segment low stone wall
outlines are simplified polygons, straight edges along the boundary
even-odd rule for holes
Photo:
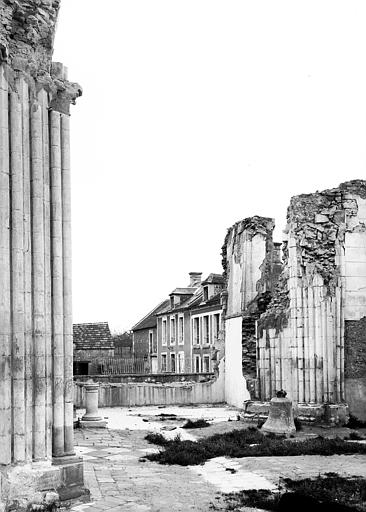
[[[90,375],[74,375],[74,382],[84,382],[90,379],[104,384],[113,383],[163,383],[186,382],[204,382],[211,381],[214,377],[214,373],[186,373],[182,374],[172,373],[160,373],[156,374],[118,374],[102,375],[98,374]]]
[[[158,405],[177,405],[190,404],[221,403],[225,401],[224,386],[224,374],[220,370],[220,376],[212,378],[205,382],[173,382],[169,383],[147,382],[122,382],[106,382],[99,376],[95,376],[94,381],[100,382],[99,395],[99,407],[129,406]],[[83,382],[78,379],[74,384],[74,404],[78,407],[84,407],[85,403],[85,393]]]

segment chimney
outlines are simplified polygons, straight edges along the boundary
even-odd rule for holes
[[[201,280],[202,272],[190,272],[189,274],[190,278],[190,282],[189,286],[192,287],[197,287],[201,284]]]

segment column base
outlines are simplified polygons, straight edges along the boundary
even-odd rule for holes
[[[91,420],[87,420],[81,419],[79,422],[79,426],[82,428],[106,428],[107,426],[107,421],[102,419]]]
[[[32,505],[43,505],[46,509],[50,509],[53,503],[57,504],[70,502],[70,500],[86,501],[90,501],[90,492],[84,486],[83,464],[82,459],[75,457],[66,457],[63,462],[54,463],[49,460],[44,461],[12,466],[4,466],[0,468],[0,512],[7,510],[25,511],[32,509]]]
[[[58,466],[60,465],[69,464],[73,464],[82,463],[83,459],[81,457],[77,457],[74,452],[73,454],[67,454],[60,456],[53,456],[52,459],[52,465]]]
[[[348,407],[347,403],[328,404],[320,403],[293,403],[294,415],[301,423],[309,424],[337,426],[343,426],[347,424],[349,417]],[[240,415],[243,419],[256,421],[261,420],[266,420],[269,414],[270,402],[262,401],[249,401],[244,404],[244,412]]]

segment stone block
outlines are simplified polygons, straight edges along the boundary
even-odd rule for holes
[[[329,222],[329,217],[326,215],[320,214],[316,214],[315,217],[315,223],[324,223]]]
[[[106,428],[107,426],[107,421],[105,420],[80,420],[79,424],[81,428]]]

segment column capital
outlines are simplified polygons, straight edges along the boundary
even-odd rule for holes
[[[52,98],[50,101],[50,109],[69,115],[70,113],[70,105],[76,103],[76,99],[82,95],[82,88],[78,83],[70,82],[67,75],[67,68],[61,63],[53,62],[51,66],[52,94]]]

